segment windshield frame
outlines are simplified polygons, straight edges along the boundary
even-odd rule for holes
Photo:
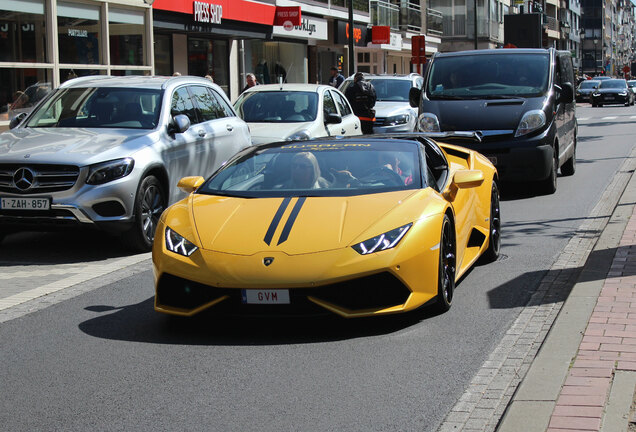
[[[319,197],[331,197],[358,196],[390,192],[424,189],[431,186],[426,183],[426,161],[423,155],[425,151],[421,142],[413,140],[372,139],[365,143],[361,140],[349,141],[335,140],[315,142],[299,141],[273,143],[250,147],[238,153],[209,177],[196,191],[197,194],[241,198]],[[401,151],[396,148],[403,148],[402,152],[412,152],[414,164],[412,175],[412,183],[400,187],[394,186],[362,188],[343,188],[295,189],[247,190],[244,191],[212,188],[211,184],[221,176],[224,172],[268,151],[273,151],[273,155],[279,155],[289,149],[289,153],[301,153],[305,151],[312,151],[316,153],[323,151],[332,151],[343,150],[343,146],[350,146],[345,151],[365,151],[374,152]],[[374,148],[363,150],[358,146],[368,144]],[[262,175],[264,167],[256,175]],[[317,149],[323,146],[323,150]]]

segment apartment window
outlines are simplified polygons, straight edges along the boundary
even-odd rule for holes
[[[145,64],[144,53],[145,40],[144,19],[144,11],[113,8],[111,7],[108,14],[109,22],[110,59],[112,65],[135,65],[140,66]]]
[[[101,64],[100,41],[101,37],[100,16],[100,10],[98,6],[87,5],[83,4],[66,2],[58,2],[57,8],[58,12],[58,29],[59,53],[60,63],[75,64]]]

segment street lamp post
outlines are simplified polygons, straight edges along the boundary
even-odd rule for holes
[[[595,71],[595,75],[597,75],[598,74],[597,69],[597,48],[598,40],[596,37],[593,42],[594,42],[594,53]]]

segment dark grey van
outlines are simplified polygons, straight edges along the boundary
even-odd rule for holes
[[[481,142],[467,144],[464,140],[462,145],[475,149],[489,158],[497,168],[501,181],[538,181],[543,193],[553,193],[557,186],[557,172],[560,167],[562,175],[574,175],[576,164],[577,121],[575,116],[574,79],[570,52],[551,49],[495,49],[434,54],[426,73],[423,89],[411,89],[410,102],[413,107],[419,106],[418,129],[423,132],[478,131],[482,137]]]

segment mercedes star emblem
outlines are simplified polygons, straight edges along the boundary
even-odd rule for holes
[[[274,260],[274,258],[272,257],[267,257],[263,259],[263,264],[266,266],[268,266],[272,264]]]
[[[15,171],[13,178],[14,183],[16,187],[22,191],[25,191],[32,187],[34,181],[35,175],[29,168],[22,167]]]

